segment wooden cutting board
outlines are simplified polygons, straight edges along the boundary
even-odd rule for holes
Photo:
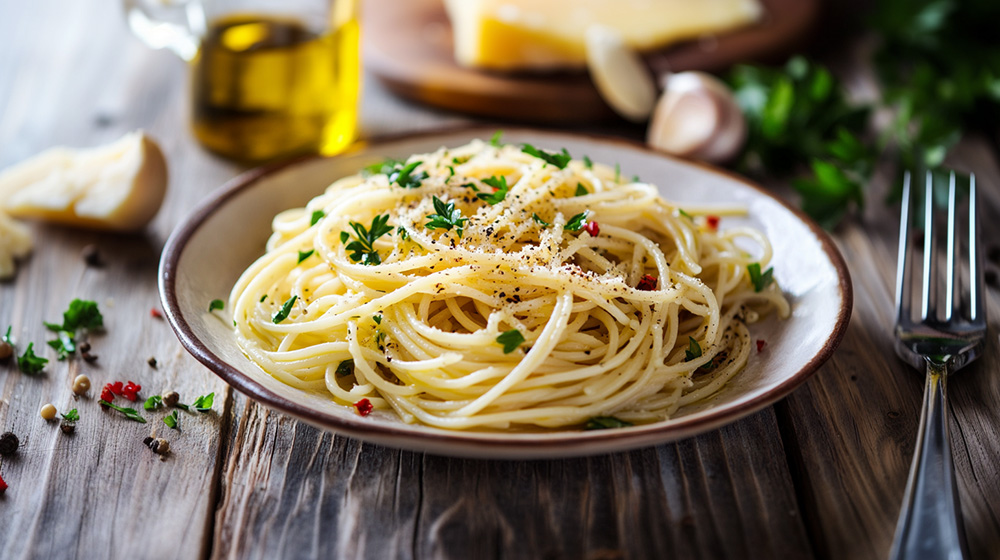
[[[452,29],[441,0],[365,0],[363,18],[365,30],[365,61],[370,71],[399,96],[429,105],[488,118],[552,124],[586,123],[616,118],[600,97],[584,71],[538,74],[506,74],[481,71],[458,66],[453,57]],[[645,56],[652,72],[658,76],[670,71],[698,70],[719,71],[739,62],[776,59],[786,56],[802,45],[818,17],[820,0],[761,0],[766,13],[762,23],[713,38],[683,43]]]

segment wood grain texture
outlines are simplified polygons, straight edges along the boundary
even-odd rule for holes
[[[213,558],[314,558],[326,555],[345,558],[810,558],[811,553],[789,478],[774,416],[769,409],[714,433],[677,443],[628,453],[560,461],[489,461],[458,459],[393,450],[332,435],[280,415],[237,396],[213,549]]]

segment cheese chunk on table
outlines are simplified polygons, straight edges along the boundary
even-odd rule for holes
[[[627,45],[638,50],[652,50],[707,34],[723,32],[753,23],[760,18],[762,10],[758,0],[444,0],[454,31],[455,55],[458,62],[467,66],[501,70],[548,69],[583,66],[586,61],[586,31],[592,24],[602,24],[620,32]]]

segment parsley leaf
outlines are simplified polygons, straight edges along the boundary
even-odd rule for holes
[[[594,417],[588,420],[584,427],[585,430],[590,430],[607,429],[628,427],[633,425],[632,423],[608,416],[600,416],[598,417]]]
[[[307,251],[298,251],[298,259],[297,264],[301,264],[305,260],[314,254],[315,249]]]
[[[259,303],[263,303],[267,298],[268,296],[269,295],[265,294],[264,295],[263,294],[259,300]]]
[[[685,353],[686,358],[685,361],[691,361],[698,358],[702,356],[702,350],[699,343],[694,338],[689,336],[689,346]]]
[[[747,268],[751,281],[754,287],[755,292],[760,292],[773,282],[773,267],[771,267],[762,273],[760,263],[751,263]]]
[[[394,183],[403,188],[412,189],[420,187],[424,179],[428,178],[428,174],[424,171],[414,174],[414,170],[424,162],[420,161],[415,161],[405,165],[397,164],[388,174],[388,179],[391,185]]]
[[[178,412],[179,411],[175,410],[170,414],[163,418],[163,422],[170,428],[179,430],[179,419]]]
[[[131,408],[120,407],[110,402],[101,399],[97,402],[103,406],[113,409],[123,414],[127,418],[134,421],[142,423],[146,423],[146,421],[135,409]]]
[[[23,355],[17,358],[17,363],[20,370],[27,374],[32,375],[40,373],[45,367],[49,360],[36,356],[33,350],[33,343],[29,343]]]
[[[9,326],[2,338],[2,341],[7,343],[11,345],[13,348],[14,344],[11,338],[12,326],[13,325]]]
[[[67,422],[71,423],[79,421],[80,417],[77,409],[75,408],[67,412],[68,413],[61,414],[61,417]]]
[[[576,232],[574,231],[579,231],[583,228],[586,223],[586,219],[588,212],[584,211],[571,217],[564,228],[567,231]]]
[[[363,168],[361,172],[362,176],[366,178],[379,174],[389,175],[396,168],[405,163],[391,158],[388,158],[380,162],[372,164]]]
[[[682,209],[678,208],[677,211],[679,215],[684,217],[690,220],[694,220],[693,216]]]
[[[490,140],[490,145],[496,147],[502,146],[501,139],[503,135],[503,130],[497,130],[493,135]]]
[[[537,213],[533,213],[532,215],[532,219],[538,224],[544,228],[550,226],[551,224],[542,219]]]
[[[47,344],[58,352],[58,360],[64,360],[76,351],[75,341],[72,333],[61,330],[57,333],[59,339],[48,341]]]
[[[425,226],[427,229],[444,229],[449,231],[454,227],[461,238],[465,222],[469,219],[462,217],[461,209],[456,209],[453,202],[447,204],[442,201],[435,195],[433,198],[433,205],[436,213],[425,216],[430,220]]]
[[[389,214],[375,216],[369,229],[357,222],[349,222],[350,227],[354,230],[357,240],[346,245],[347,250],[352,252],[348,257],[354,262],[360,262],[367,265],[376,265],[381,264],[381,259],[374,247],[375,241],[382,236],[391,233],[393,228],[387,225]],[[345,240],[343,231],[340,239]]]
[[[215,310],[220,310],[224,309],[224,304],[223,300],[219,299],[215,299],[210,302],[210,304],[208,309],[209,313]]]
[[[503,333],[496,338],[496,342],[502,345],[504,353],[509,354],[518,348],[525,340],[524,336],[516,329],[512,329]]]
[[[74,299],[69,305],[68,309],[63,314],[63,324],[44,323],[49,330],[56,331],[67,331],[71,333],[75,333],[77,329],[82,328],[93,330],[103,328],[103,317],[99,311],[97,303],[93,301],[87,300]]]
[[[317,210],[312,213],[310,221],[310,226],[313,226],[321,220],[325,216],[325,212],[321,210]]]
[[[541,159],[547,163],[555,166],[560,169],[564,169],[568,164],[572,158],[564,147],[560,153],[549,152],[544,150],[540,150],[529,144],[522,144],[522,152],[535,157]]]
[[[192,403],[191,407],[195,409],[197,412],[204,413],[211,411],[214,401],[214,391],[206,395],[200,396]]]
[[[292,307],[297,299],[297,295],[292,295],[289,299],[285,301],[280,310],[273,316],[272,320],[274,324],[278,324],[285,320],[289,316]]]
[[[583,159],[584,166],[588,169],[592,169],[593,167],[593,163],[591,159],[586,155],[584,155],[582,159]]]
[[[152,411],[163,406],[162,397],[159,395],[153,395],[146,399],[142,407],[147,411]]]
[[[354,374],[354,359],[349,359],[340,362],[337,367],[335,372],[337,377],[342,377]]]
[[[583,183],[578,183],[576,188],[575,195],[576,197],[583,196],[589,194],[589,191],[581,184]]]
[[[492,205],[498,204],[504,200],[510,189],[507,183],[505,176],[493,176],[482,180],[483,183],[495,189],[495,192],[489,193],[479,192],[476,196],[480,199],[485,201]]]

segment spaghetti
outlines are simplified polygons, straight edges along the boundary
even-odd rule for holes
[[[458,148],[421,155],[338,180],[304,207],[277,214],[266,252],[244,272],[230,294],[238,343],[250,359],[271,375],[292,387],[326,393],[341,404],[394,410],[402,420],[449,429],[565,428],[613,419],[616,426],[665,420],[683,406],[711,396],[746,365],[752,348],[747,324],[770,311],[787,317],[790,307],[766,268],[772,246],[760,231],[743,227],[717,230],[718,219],[688,207],[688,213],[662,199],[652,184],[626,179],[610,167],[527,146],[492,145],[478,140]]]

